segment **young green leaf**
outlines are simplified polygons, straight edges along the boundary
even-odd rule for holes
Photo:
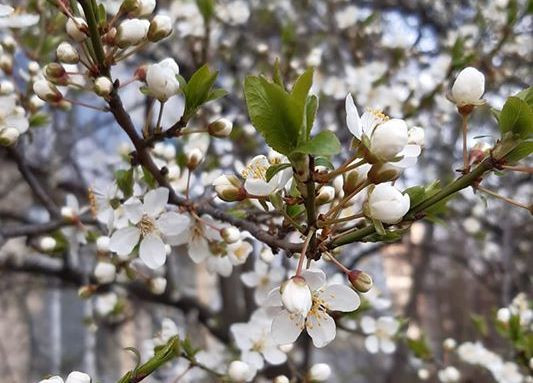
[[[118,188],[123,192],[125,198],[130,198],[133,194],[133,186],[134,182],[133,177],[133,168],[127,170],[121,169],[116,171],[115,176]]]
[[[291,167],[291,163],[283,163],[279,164],[275,164],[271,166],[267,169],[266,176],[266,181],[269,182],[274,176],[276,174],[282,170]]]
[[[340,142],[334,133],[330,131],[324,131],[319,133],[308,141],[298,146],[293,152],[301,153],[319,155],[326,156],[338,154],[340,152],[341,148]]]
[[[191,77],[188,83],[184,86],[182,90],[185,96],[185,107],[184,118],[187,120],[193,116],[201,105],[210,100],[210,96],[212,96],[212,88],[219,72],[211,71],[207,65],[204,65],[196,71]]]
[[[533,133],[533,109],[523,100],[515,96],[509,97],[504,105],[500,115],[500,127],[502,135],[508,132],[511,132],[516,135],[523,138],[527,137]]]

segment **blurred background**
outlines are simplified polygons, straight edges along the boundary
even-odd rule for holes
[[[470,1],[418,0],[338,1],[282,0],[216,1],[215,14],[207,24],[201,12],[204,1],[158,0],[157,10],[175,19],[173,35],[116,66],[114,76],[126,82],[140,65],[173,56],[186,79],[205,62],[220,72],[217,85],[229,91],[228,96],[206,107],[205,116],[223,115],[235,122],[231,140],[212,140],[203,170],[193,176],[194,194],[211,193],[210,182],[216,169],[229,172],[255,155],[266,152],[264,143],[249,124],[241,87],[246,74],[271,73],[278,57],[285,80],[290,83],[310,65],[316,68],[313,91],[321,100],[315,127],[334,131],[346,147],[351,137],[345,125],[344,99],[350,91],[359,109],[376,108],[425,130],[425,149],[416,167],[407,170],[397,184],[401,189],[438,180],[445,183],[455,177],[461,164],[460,117],[446,97],[451,81],[462,67],[473,65],[486,75],[486,98],[492,107],[501,107],[505,98],[531,85],[533,54],[531,0]],[[355,244],[343,248],[344,263],[365,270],[374,277],[375,291],[368,299],[370,308],[363,314],[372,316],[391,315],[404,319],[404,335],[393,354],[369,354],[364,347],[365,336],[357,326],[348,325],[327,348],[318,351],[303,338],[294,358],[303,366],[318,362],[329,363],[334,373],[331,382],[404,383],[418,381],[417,371],[424,364],[407,345],[406,338],[419,339],[423,333],[435,361],[450,362],[441,342],[450,336],[459,342],[479,340],[506,359],[514,358],[511,348],[494,330],[494,311],[509,304],[519,292],[531,293],[533,230],[530,213],[465,189],[450,203],[442,221],[417,222],[402,240],[391,244]],[[8,383],[33,382],[50,373],[67,373],[77,368],[90,374],[96,382],[113,382],[135,365],[135,356],[124,347],[142,349],[160,328],[162,318],[171,318],[196,344],[210,350],[209,358],[221,357],[220,346],[230,342],[229,324],[247,321],[254,307],[251,290],[243,285],[239,274],[252,268],[262,246],[254,242],[255,255],[226,279],[212,274],[183,255],[185,249],[175,247],[165,274],[174,294],[155,296],[139,285],[114,287],[123,305],[119,315],[102,319],[92,313],[105,303],[105,294],[86,300],[78,299],[78,287],[87,282],[95,261],[94,246],[73,246],[52,258],[39,253],[35,235],[6,241],[0,249],[0,381]],[[22,143],[27,167],[51,192],[52,199],[61,207],[68,193],[75,195],[82,206],[88,206],[87,188],[99,189],[111,179],[128,149],[127,138],[109,115],[74,106],[67,112],[50,109],[50,119]],[[0,149],[0,227],[47,221],[47,214],[19,174],[17,163],[7,151]],[[503,176],[493,175],[486,181],[490,189],[528,204],[533,194],[530,175],[516,173]],[[494,144],[499,130],[488,106],[477,108],[470,123],[469,142]],[[144,122],[150,102],[138,91],[139,82],[122,89],[121,96],[138,127]],[[22,49],[14,58],[19,64],[29,60],[23,49],[40,30],[34,29],[13,32]],[[492,382],[490,374],[479,368],[463,367],[463,382]],[[177,121],[184,107],[177,96],[165,107],[164,126]],[[180,367],[178,362],[146,380],[153,382],[173,382]],[[31,1],[27,4],[40,12],[42,19],[52,19],[56,12],[43,1]],[[179,381],[208,382],[214,379],[193,370]],[[61,265],[68,259],[78,272],[64,275]],[[49,33],[51,48],[67,37]],[[109,14],[115,12],[121,2],[105,1]],[[71,93],[71,97],[95,103],[88,95]],[[43,62],[55,59],[53,48]],[[268,376],[274,377],[280,370],[269,368]],[[210,313],[218,313],[216,323],[209,320]]]

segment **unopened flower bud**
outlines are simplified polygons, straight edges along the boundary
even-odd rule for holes
[[[197,148],[194,148],[189,151],[186,154],[187,163],[187,167],[191,170],[192,170],[196,169],[198,165],[202,162],[203,158],[203,155],[201,150]]]
[[[429,379],[430,375],[429,371],[427,369],[423,368],[422,368],[418,370],[417,373],[419,379],[424,381],[425,380]]]
[[[208,125],[208,131],[211,136],[222,138],[227,137],[231,134],[233,125],[232,122],[225,118],[221,118],[213,122]]]
[[[138,17],[147,16],[151,14],[154,10],[156,5],[156,0],[124,0],[121,6],[121,11],[127,13],[131,14],[133,16]]]
[[[47,236],[42,238],[41,238],[39,242],[39,247],[42,251],[49,252],[47,251],[52,251],[56,248],[57,242],[53,237]]]
[[[87,37],[88,27],[86,22],[83,18],[79,17],[69,18],[66,24],[66,31],[69,36],[76,42],[80,42],[84,41]]]
[[[30,75],[34,76],[38,74],[40,70],[40,66],[38,62],[34,61],[30,61],[28,64],[28,71],[30,74]]]
[[[64,68],[61,64],[57,63],[51,63],[46,65],[43,72],[46,78],[47,79],[54,84],[59,85],[68,85],[69,76]]]
[[[374,184],[378,184],[395,180],[401,175],[401,169],[397,167],[390,163],[378,163],[373,165],[372,166],[367,175],[368,179]]]
[[[284,375],[280,375],[275,378],[273,383],[290,383],[290,381],[288,377]]]
[[[455,349],[457,345],[457,343],[455,339],[451,338],[446,338],[443,342],[443,348],[448,351],[451,351]]]
[[[467,67],[460,72],[453,85],[451,91],[451,95],[453,100],[459,108],[470,106],[482,105],[484,102],[481,98],[485,90],[485,79],[484,74],[472,67]]]
[[[0,130],[0,145],[5,146],[10,146],[14,144],[17,140],[20,135],[20,134],[19,130],[13,127],[9,127],[2,130]]]
[[[96,94],[102,97],[106,97],[109,96],[113,89],[113,84],[109,78],[104,76],[101,76],[96,79],[94,83],[94,89]]]
[[[63,63],[70,64],[77,64],[80,58],[78,53],[76,49],[69,43],[65,41],[60,44],[59,45],[56,50],[56,55],[58,60]]]
[[[36,95],[32,95],[29,100],[30,110],[33,114],[34,113],[45,105],[46,103]]]
[[[65,383],[91,383],[91,378],[88,374],[77,371],[72,371],[67,377]]]
[[[106,236],[101,236],[97,238],[96,243],[96,247],[98,251],[104,253],[109,252],[109,249],[110,237]]]
[[[5,49],[7,51],[11,53],[13,53],[14,52],[17,45],[17,43],[15,39],[10,35],[6,35],[3,39],[2,41],[2,45]]]
[[[316,198],[316,204],[320,205],[323,204],[331,202],[334,199],[335,195],[335,191],[334,187],[330,186],[323,186],[320,190]]]
[[[157,277],[150,280],[150,285],[149,287],[151,292],[156,295],[161,295],[165,292],[167,284],[167,280],[165,278],[161,277]]]
[[[107,262],[98,262],[95,268],[94,273],[95,277],[99,283],[105,284],[113,282],[115,280],[116,272],[116,267],[114,264]]]
[[[233,226],[229,226],[231,227],[226,227],[221,230],[220,232],[221,236],[224,240],[228,244],[237,242],[240,238],[240,234],[239,230],[235,227]]]
[[[488,143],[484,142],[478,142],[470,149],[469,156],[469,161],[470,165],[478,164],[479,163],[489,154],[491,147]]]
[[[360,270],[355,269],[348,273],[348,278],[353,287],[358,291],[362,293],[368,292],[372,288],[373,284],[372,279],[370,275]]]
[[[509,308],[503,307],[505,308],[500,308],[497,312],[496,316],[497,320],[498,321],[504,324],[506,324],[510,321],[511,317],[511,312]]]
[[[0,56],[0,69],[1,69],[7,74],[8,74],[12,73],[13,67],[13,61],[12,56],[5,54]]]
[[[289,312],[301,314],[302,316],[306,316],[310,310],[312,305],[312,298],[311,291],[304,278],[300,276],[296,276],[283,283],[280,290],[281,294],[281,299],[284,306]]]
[[[391,185],[382,183],[375,186],[368,193],[368,197],[364,209],[366,215],[372,218],[388,224],[395,224],[401,221],[404,216],[408,211],[410,207],[410,198],[408,194],[403,194],[397,189]]]
[[[63,206],[62,208],[61,206],[60,212],[61,216],[66,219],[73,220],[76,216],[73,209],[72,208],[67,206]]]
[[[222,175],[213,180],[213,185],[218,196],[221,199],[228,202],[240,201],[246,198],[246,193],[242,186],[241,182],[236,176],[232,175]]]
[[[325,363],[317,363],[312,366],[309,372],[309,377],[311,381],[318,382],[323,382],[328,380],[331,375],[331,369],[329,365]]]
[[[38,97],[45,101],[49,102],[53,102],[55,103],[61,101],[63,97],[60,91],[52,84],[48,81],[44,79],[36,81],[33,85],[33,90]]]
[[[117,29],[117,45],[121,48],[125,48],[129,46],[136,45],[140,43],[146,39],[150,23],[148,20],[134,19],[129,19],[121,22],[121,23]]]
[[[164,102],[178,93],[180,84],[176,77],[179,73],[179,67],[173,58],[168,58],[147,67],[145,75],[146,84],[150,91],[151,95],[159,100],[159,101]],[[141,72],[136,72],[136,77],[141,78]]]
[[[169,36],[172,32],[172,22],[169,16],[163,15],[157,15],[151,20],[147,36],[150,41],[155,42],[159,41]]]
[[[4,80],[0,82],[0,94],[5,95],[6,95],[10,94],[14,92],[15,88],[12,82],[8,80]]]
[[[252,371],[250,367],[247,363],[237,360],[232,362],[231,362],[228,368],[228,375],[232,381],[237,382],[245,382],[250,380]]]

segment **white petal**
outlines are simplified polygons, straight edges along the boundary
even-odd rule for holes
[[[195,263],[199,263],[205,260],[211,253],[209,249],[208,242],[204,238],[200,238],[189,242],[188,249],[188,253],[190,257]]]
[[[165,245],[161,239],[161,238],[154,234],[150,234],[143,238],[141,242],[139,251],[139,255],[141,259],[146,265],[152,269],[156,269],[164,265],[166,260],[166,256]]]
[[[315,315],[310,315],[307,317],[306,326],[308,334],[312,337],[313,343],[317,348],[321,348],[325,346],[331,342],[335,338],[336,332],[336,328],[335,321],[328,314],[324,313],[318,313]]]
[[[337,311],[350,312],[355,310],[359,307],[360,303],[360,299],[357,293],[351,288],[345,285],[337,284],[326,287],[325,290],[320,293],[320,297],[325,301],[328,309],[330,310]]]
[[[178,246],[183,245],[188,243],[190,239],[190,228],[187,228],[187,229],[180,233],[180,234],[173,236],[166,236],[166,241],[169,245],[174,246]]]
[[[245,180],[244,186],[245,190],[250,194],[258,196],[267,196],[274,192],[277,186],[275,182],[268,183],[261,179],[249,178]]]
[[[276,347],[272,346],[273,347],[266,347],[263,351],[263,355],[266,361],[271,364],[277,365],[285,362],[287,358],[286,354],[280,350]]]
[[[381,331],[391,336],[392,336],[398,331],[399,327],[399,322],[395,319],[392,317],[388,316],[385,316],[378,318],[376,325]]]
[[[418,161],[418,157],[414,156],[414,157],[405,156],[400,160],[396,162],[392,162],[391,164],[392,164],[396,167],[404,169],[407,168],[414,167]]]
[[[137,244],[141,233],[139,229],[135,227],[127,227],[118,230],[111,235],[109,246],[110,250],[120,255],[127,255],[131,253],[133,249]]]
[[[241,360],[245,362],[252,366],[253,366],[257,369],[262,369],[264,365],[263,357],[262,357],[260,353],[253,351],[249,351],[247,352],[243,352],[241,355]]]
[[[276,287],[269,292],[267,298],[263,304],[265,308],[270,306],[273,307],[281,307],[282,305],[281,296],[279,287]]]
[[[246,272],[241,274],[241,279],[244,284],[248,287],[256,287],[259,283],[260,279],[259,275],[255,272]]]
[[[421,145],[409,144],[404,147],[404,148],[399,154],[399,155],[411,157],[416,157],[420,155],[421,153]]]
[[[274,319],[272,323],[271,330],[271,334],[274,341],[278,344],[284,344],[293,343],[298,337],[302,331],[304,326],[304,319],[301,315],[290,313],[286,310],[282,310]]]
[[[375,332],[376,330],[376,323],[375,319],[369,316],[363,316],[360,322],[361,327],[364,333],[366,334],[370,334]]]
[[[360,139],[362,134],[361,123],[359,115],[351,94],[348,94],[345,101],[346,119],[346,123],[349,130],[356,138]]]
[[[142,204],[140,200],[135,197],[130,197],[123,205],[124,211],[126,216],[133,224],[137,224],[141,220],[143,213]]]
[[[302,273],[302,275],[312,292],[318,289],[324,285],[326,281],[326,277],[324,272],[321,270],[307,270]]]
[[[150,191],[144,196],[144,205],[143,203],[144,213],[145,213],[153,217],[159,215],[164,209],[168,201],[169,189],[161,187]]]
[[[390,339],[382,338],[381,340],[380,338],[380,343],[381,349],[384,353],[389,354],[395,352],[396,348],[396,344]]]
[[[180,234],[188,228],[190,224],[190,219],[188,215],[184,214],[179,214],[175,212],[168,212],[163,214],[156,220],[156,224],[161,233],[167,236],[176,236]]]
[[[0,17],[3,17],[11,15],[14,11],[14,8],[8,5],[0,4]]]
[[[373,354],[377,353],[379,350],[379,342],[378,338],[374,335],[369,335],[365,340],[365,346],[368,352],[369,352]]]

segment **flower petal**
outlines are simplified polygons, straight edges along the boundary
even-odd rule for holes
[[[385,338],[381,338],[380,341],[381,350],[385,353],[388,354],[392,354],[396,349],[396,344],[390,339]]]
[[[335,338],[336,332],[336,328],[335,321],[328,314],[324,313],[318,313],[315,315],[310,315],[307,317],[306,326],[308,334],[312,337],[313,343],[317,348],[321,348],[325,346],[331,342]]]
[[[360,299],[357,293],[351,288],[345,285],[337,284],[326,287],[324,291],[320,292],[320,296],[326,303],[328,310],[350,312],[355,310],[359,307],[360,303]]]
[[[271,182],[267,183],[267,182],[261,179],[251,178],[247,178],[244,184],[245,190],[250,194],[258,196],[267,196],[274,192],[277,186],[276,182]]]
[[[248,351],[246,352],[242,352],[241,357],[242,361],[243,361],[256,368],[257,369],[262,369],[264,365],[264,361],[263,358],[260,353],[253,351]]]
[[[278,344],[284,344],[293,343],[298,337],[302,331],[304,326],[304,319],[301,315],[297,314],[290,313],[286,310],[282,310],[274,319],[272,323],[271,330],[271,334],[274,341]]]
[[[190,224],[190,219],[188,215],[184,214],[179,214],[175,212],[168,212],[162,214],[156,221],[156,225],[163,235],[168,236],[176,236],[180,234],[188,228]]]
[[[363,316],[360,322],[361,327],[364,333],[366,334],[370,334],[375,332],[376,330],[376,322],[374,318],[369,316]]]
[[[190,257],[195,263],[199,263],[205,260],[211,253],[209,249],[208,242],[203,238],[199,238],[189,242],[188,247],[188,253]]]
[[[265,359],[268,363],[275,365],[280,364],[285,362],[287,358],[287,355],[276,347],[274,346],[270,346],[272,347],[266,347],[262,352]]]
[[[156,269],[164,265],[166,260],[166,256],[165,245],[161,239],[161,238],[154,234],[149,234],[142,239],[139,250],[139,255],[141,259],[148,267],[152,269]]]
[[[249,271],[251,272],[245,272],[241,274],[241,279],[245,286],[250,287],[254,287],[258,286],[260,279],[259,275],[255,272],[253,271]]]
[[[143,209],[145,213],[153,217],[159,215],[164,209],[168,201],[169,189],[161,187],[156,189],[148,191],[144,197]]]
[[[139,229],[135,227],[125,227],[114,232],[110,239],[109,247],[111,251],[115,252],[119,255],[127,255],[131,253],[133,249],[137,244],[141,233]]]
[[[326,277],[325,273],[321,270],[307,270],[302,273],[302,275],[312,292],[318,289],[324,285],[326,281]]]
[[[346,121],[347,126],[349,130],[356,138],[360,139],[362,134],[361,123],[359,115],[351,94],[348,94],[345,101]]]
[[[371,335],[365,338],[365,346],[368,352],[374,354],[378,352],[379,350],[379,341],[376,335]]]
[[[131,197],[123,204],[124,212],[126,216],[130,221],[131,223],[136,224],[141,220],[143,213],[142,204],[140,200],[135,197]]]

